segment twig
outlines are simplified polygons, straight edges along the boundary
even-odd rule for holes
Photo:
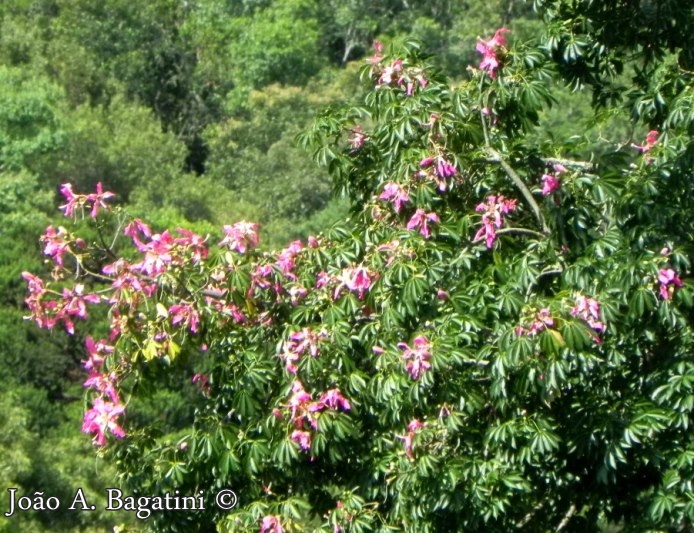
[[[96,279],[103,281],[112,283],[114,281],[113,278],[104,275],[87,269],[82,261],[77,255],[73,255],[75,262],[77,266],[77,272],[78,274],[80,269],[87,275]]]
[[[567,526],[571,518],[576,511],[576,505],[572,503],[569,509],[558,526],[557,531],[561,530]]]
[[[542,232],[546,235],[550,233],[549,229],[538,205],[532,195],[532,194],[520,177],[515,171],[502,157],[495,149],[488,147],[487,150],[493,161],[499,164],[511,179],[516,187],[520,190],[526,201],[530,206],[536,218],[542,229]]]
[[[507,227],[496,230],[496,234],[525,234],[541,238],[544,238],[546,235],[537,231],[525,228],[511,227]]]
[[[558,158],[542,158],[543,162],[548,165],[560,164],[566,167],[574,168],[578,168],[583,170],[594,171],[596,168],[596,164],[593,162],[584,161],[580,161]]]
[[[525,515],[520,521],[516,523],[516,528],[520,529],[524,527],[528,523],[543,506],[545,502],[541,501],[534,506],[532,510]]]

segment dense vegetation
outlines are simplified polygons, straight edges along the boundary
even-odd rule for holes
[[[693,443],[689,432],[694,382],[691,354],[691,221],[692,36],[694,10],[683,1],[575,2],[560,0],[466,2],[157,1],[19,0],[0,5],[0,208],[3,218],[1,333],[4,479],[21,493],[45,492],[69,502],[79,486],[99,508],[94,512],[31,512],[0,522],[3,530],[102,530],[133,516],[104,512],[104,488],[118,482],[130,493],[153,495],[176,489],[189,494],[231,486],[238,492],[241,504],[231,513],[156,514],[146,524],[158,531],[301,531],[312,528],[352,531],[487,529],[681,529],[692,526]],[[55,295],[28,273],[31,312],[45,331],[23,321],[24,271],[53,281]],[[86,409],[84,428],[103,449],[97,464],[89,438],[77,431]],[[83,399],[84,361],[94,390]],[[112,408],[107,431],[97,418]]]

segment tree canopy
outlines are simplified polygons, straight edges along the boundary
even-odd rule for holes
[[[0,358],[3,363],[3,473],[21,493],[45,492],[66,501],[82,486],[96,513],[31,511],[0,522],[0,530],[97,531],[119,524],[120,531],[509,531],[684,531],[694,526],[694,449],[690,426],[694,402],[692,234],[693,8],[687,0],[384,1],[366,2],[154,0],[141,9],[122,1],[23,0],[0,5],[0,209],[4,224],[0,236]],[[105,511],[106,490],[115,480],[125,496],[156,498],[168,493],[202,498],[205,509],[161,511],[153,499],[121,512]],[[215,497],[228,488],[235,492],[233,506]]]
[[[334,188],[351,201],[350,221],[272,252],[259,246],[258,224],[241,219],[205,236],[181,227],[166,228],[130,215],[101,184],[89,191],[62,185],[64,226],[50,226],[41,241],[54,266],[51,282],[24,272],[30,290],[26,303],[39,326],[77,332],[93,310],[105,306],[110,326],[86,336],[88,405],[83,425],[131,495],[202,494],[206,508],[188,512],[152,512],[145,523],[155,531],[322,531],[579,530],[615,527],[624,530],[684,530],[694,523],[694,445],[690,429],[694,398],[692,249],[691,150],[692,108],[691,35],[685,30],[694,12],[684,1],[652,2],[535,1],[546,25],[542,38],[522,42],[504,26],[476,41],[476,58],[463,77],[453,80],[415,44],[389,46],[378,41],[363,63],[361,101],[323,113],[299,140],[330,173]],[[594,123],[621,122],[595,139],[565,124],[559,132],[541,130],[561,84],[592,88]],[[138,412],[140,402],[162,389],[186,399],[194,413],[164,426]],[[249,88],[271,81],[263,72],[275,71],[260,40],[252,67],[243,71]],[[253,8],[255,31],[280,15],[262,6]],[[220,508],[214,494],[232,487],[239,501],[232,509]],[[310,48],[321,36],[313,25],[291,46]],[[260,121],[253,131],[259,151],[274,132]],[[287,73],[309,77],[319,65],[309,61]],[[279,9],[302,10],[310,5],[300,2]],[[297,107],[302,98],[281,90]],[[289,35],[296,27],[272,26]],[[359,35],[359,26],[349,26],[347,35]]]

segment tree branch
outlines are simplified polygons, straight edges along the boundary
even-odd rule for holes
[[[576,511],[576,505],[572,503],[567,512],[558,526],[556,531],[560,531],[567,526],[571,518]]]
[[[571,160],[559,158],[542,158],[542,161],[548,165],[560,164],[566,167],[573,168],[577,168],[583,170],[591,171],[595,171],[597,165],[593,162]]]
[[[550,233],[549,229],[538,205],[531,193],[520,177],[510,165],[503,158],[499,152],[489,146],[487,149],[488,154],[492,157],[491,161],[499,164],[520,191],[526,201],[530,206],[536,218],[542,229],[542,233],[546,235]]]
[[[524,234],[541,238],[544,238],[546,235],[537,231],[525,228],[511,227],[507,227],[496,230],[496,234]]]
[[[545,502],[541,501],[534,506],[532,510],[527,513],[522,519],[515,524],[517,529],[523,528],[535,515],[543,506]]]

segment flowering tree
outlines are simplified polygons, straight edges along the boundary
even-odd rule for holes
[[[185,229],[157,230],[112,205],[112,192],[76,193],[64,185],[65,215],[94,223],[98,237],[91,243],[66,228],[48,228],[43,243],[56,268],[51,283],[27,273],[29,310],[39,326],[77,332],[93,306],[107,307],[110,334],[86,340],[89,403],[82,428],[118,467],[123,485],[134,495],[205,494],[205,511],[154,513],[147,523],[158,531],[350,531],[557,530],[617,523],[631,529],[687,528],[694,520],[694,448],[690,428],[694,398],[692,287],[687,279],[692,253],[690,119],[679,119],[691,97],[690,76],[670,65],[670,76],[686,80],[669,93],[668,109],[645,117],[652,132],[638,139],[616,139],[588,161],[574,159],[563,145],[531,146],[525,136],[551,101],[550,84],[570,59],[568,37],[550,24],[555,39],[543,48],[509,44],[512,34],[504,28],[479,43],[480,63],[463,82],[451,87],[413,48],[394,55],[378,43],[363,78],[372,88],[362,105],[322,117],[304,138],[354,205],[351,224],[274,252],[260,251],[256,224],[244,221],[226,226],[219,237],[201,237]],[[130,419],[131,406],[163,377],[197,390],[195,424],[180,433],[160,435]],[[605,89],[604,66],[616,56],[596,56],[580,74]],[[238,507],[224,511],[214,505],[214,492],[230,486],[239,496]],[[574,48],[574,62],[581,62],[581,48]],[[597,47],[603,34],[590,35]]]

